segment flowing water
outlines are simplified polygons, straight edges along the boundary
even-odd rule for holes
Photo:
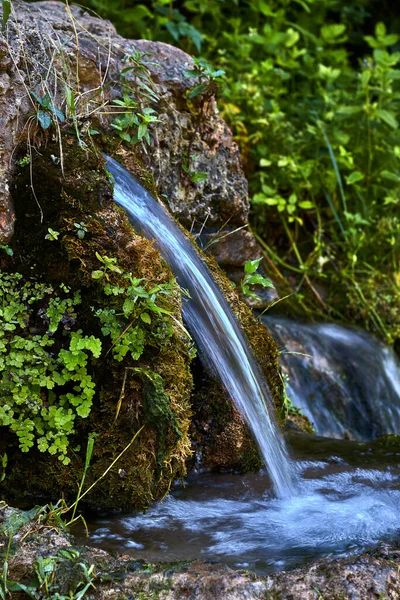
[[[199,473],[191,475],[186,487],[176,487],[165,500],[151,508],[147,513],[103,518],[89,524],[89,543],[101,548],[132,554],[134,558],[153,562],[197,559],[220,560],[233,566],[251,569],[261,574],[294,567],[321,556],[341,556],[374,548],[381,540],[394,541],[400,536],[400,444],[393,442],[362,443],[328,439],[292,433],[290,439],[299,479],[297,496],[282,498],[274,497],[268,487],[268,476],[263,472],[238,475]],[[78,541],[88,543],[83,536]]]
[[[332,324],[301,324],[290,320],[267,317],[265,322],[282,348],[281,361],[282,367],[289,377],[288,394],[294,405],[300,408],[314,425],[317,433],[323,436],[368,441],[387,434],[400,432],[400,364],[393,352],[373,336],[363,331]]]
[[[107,157],[107,168],[114,178],[114,200],[125,209],[133,226],[146,237],[155,240],[163,257],[167,261],[181,286],[188,290],[191,299],[183,303],[184,319],[201,353],[202,359],[222,382],[241,413],[247,421],[257,442],[273,482],[276,494],[280,497],[288,497],[294,494],[294,479],[284,442],[275,421],[269,389],[253,356],[247,342],[226,301],[194,247],[160,204],[134,178],[130,173],[115,160]]]
[[[251,427],[270,471],[270,478],[264,471],[245,475],[192,473],[184,486],[176,486],[165,500],[155,505],[145,514],[118,515],[89,522],[89,541],[78,533],[77,540],[110,550],[129,552],[134,558],[157,562],[197,559],[218,559],[231,565],[264,573],[293,567],[320,556],[342,556],[372,548],[383,540],[399,542],[400,536],[400,443],[397,438],[363,442],[324,438],[295,433],[288,434],[293,456],[290,462],[273,417],[268,390],[243,336],[224,298],[192,245],[159,204],[115,161],[107,158],[107,167],[115,179],[115,200],[125,208],[133,225],[147,237],[153,238],[183,287],[189,290],[191,300],[184,303],[184,317],[206,363],[220,378]],[[400,372],[398,363],[391,352],[367,334],[331,325],[308,326],[268,317],[267,323],[285,349],[281,360],[290,377],[289,394],[315,424],[319,432],[335,437],[370,440],[380,434],[400,430]]]

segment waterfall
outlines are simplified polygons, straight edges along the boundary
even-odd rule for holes
[[[315,426],[316,433],[323,436],[337,438],[349,438],[361,441],[369,441],[384,435],[400,432],[400,365],[398,359],[390,349],[373,336],[362,330],[331,324],[303,324],[286,319],[271,317],[263,318],[276,339],[285,349],[281,355],[282,369],[289,375],[288,394],[294,405],[302,410]]]
[[[276,493],[280,498],[294,494],[294,482],[291,465],[283,439],[275,420],[270,392],[259,367],[250,350],[246,339],[234,317],[224,297],[195,248],[161,205],[135,179],[126,169],[113,159],[106,157],[108,170],[114,178],[114,200],[125,209],[133,226],[147,238],[154,239],[160,252],[173,271],[180,285],[189,291],[190,300],[183,302],[183,313],[186,324],[200,351],[203,360],[209,368],[220,380],[251,429],[271,478]]]

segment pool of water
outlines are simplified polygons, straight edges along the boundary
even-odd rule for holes
[[[350,442],[292,434],[289,441],[292,452],[294,466],[299,476],[297,494],[287,499],[273,498],[267,472],[252,473],[244,475],[228,474],[192,473],[183,486],[178,484],[167,498],[144,514],[117,515],[89,521],[89,540],[83,540],[83,532],[77,532],[77,540],[108,550],[129,553],[135,558],[151,561],[177,561],[193,559],[219,560],[232,566],[248,568],[262,574],[298,566],[313,558],[329,555],[339,556],[362,551],[373,547],[382,540],[395,540],[400,537],[400,443],[393,441],[366,443]]]

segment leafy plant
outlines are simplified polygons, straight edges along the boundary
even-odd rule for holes
[[[60,234],[61,233],[50,228],[48,228],[48,232],[44,238],[50,241],[58,241],[58,239]]]
[[[130,273],[123,270],[117,263],[117,259],[105,255],[101,256],[97,253],[96,255],[103,268],[92,272],[92,279],[103,280],[103,290],[105,295],[116,298],[115,307],[100,308],[96,310],[95,315],[99,318],[103,335],[111,337],[113,357],[120,363],[129,352],[133,360],[137,360],[142,355],[148,336],[148,327],[152,327],[152,338],[160,340],[169,338],[172,334],[170,311],[159,304],[161,297],[176,296],[179,292],[179,288],[174,280],[166,284],[158,284],[147,289],[143,279],[136,278]],[[111,275],[117,278],[117,281],[112,281]]]
[[[111,124],[119,133],[120,138],[128,143],[135,144],[140,143],[143,145],[150,144],[150,126],[155,123],[159,122],[156,112],[151,106],[151,104],[157,102],[159,98],[151,78],[151,73],[149,69],[149,64],[144,62],[149,55],[135,50],[124,58],[125,66],[121,71],[122,93],[122,98],[114,101],[115,106],[122,109],[122,113],[114,119]]]
[[[80,303],[80,293],[70,294],[66,297],[57,294],[53,288],[40,283],[24,282],[20,274],[10,275],[0,272],[0,391],[1,395],[0,414],[0,425],[7,426],[17,435],[21,450],[26,453],[36,443],[40,451],[56,455],[65,465],[71,461],[67,455],[69,439],[74,432],[74,422],[77,417],[84,418],[89,414],[95,389],[95,384],[88,370],[89,357],[99,358],[101,350],[101,341],[93,336],[84,336],[81,330],[70,331],[70,323],[74,316],[75,307]],[[63,347],[55,349],[53,335],[60,328],[64,330],[65,340]],[[42,331],[31,325],[39,319]]]
[[[85,222],[82,222],[78,223],[74,222],[74,227],[75,227],[77,231],[77,235],[79,239],[84,239],[85,235],[88,231],[88,230],[87,226]]]
[[[241,281],[241,290],[244,295],[258,300],[257,294],[252,290],[252,286],[256,285],[260,285],[265,288],[274,288],[272,281],[268,278],[258,273],[257,274],[257,270],[263,258],[252,260],[247,261],[244,268],[245,272],[244,276]]]
[[[225,71],[221,69],[213,69],[209,62],[203,58],[194,58],[194,65],[192,69],[183,71],[183,74],[189,78],[194,78],[198,80],[190,89],[187,94],[188,100],[192,100],[201,95],[213,96],[216,92],[218,86],[222,81],[223,76],[225,75]]]
[[[65,120],[65,116],[63,112],[53,104],[51,97],[47,91],[44,96],[40,96],[37,92],[31,90],[30,94],[35,101],[36,101],[38,105],[38,109],[36,115],[39,123],[43,130],[47,130],[55,120],[62,122],[66,121]]]

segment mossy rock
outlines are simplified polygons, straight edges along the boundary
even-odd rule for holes
[[[120,266],[135,277],[144,279],[150,285],[168,283],[172,278],[172,273],[151,242],[135,234],[124,212],[115,205],[112,198],[112,187],[101,156],[79,148],[73,139],[66,136],[63,140],[63,173],[60,162],[59,145],[51,142],[43,143],[32,156],[32,164],[20,169],[16,176],[13,192],[17,216],[15,236],[12,241],[13,257],[1,257],[0,269],[9,273],[21,273],[25,280],[41,281],[54,287],[64,284],[73,290],[80,290],[82,301],[71,318],[65,319],[54,334],[55,346],[63,347],[68,329],[80,330],[86,335],[94,335],[103,339],[103,352],[98,360],[92,360],[90,367],[97,388],[89,418],[77,419],[74,434],[70,441],[68,456],[71,462],[65,466],[55,457],[33,448],[27,453],[20,452],[16,436],[5,427],[1,427],[0,454],[7,453],[8,461],[5,480],[0,485],[1,494],[9,501],[28,504],[39,498],[56,501],[63,494],[69,501],[74,499],[84,466],[86,446],[89,432],[97,433],[92,458],[86,481],[85,488],[102,476],[116,457],[128,446],[135,433],[144,426],[136,440],[84,500],[88,506],[97,509],[142,509],[167,492],[172,482],[186,474],[185,462],[191,453],[188,434],[191,415],[190,398],[192,379],[190,371],[190,350],[187,338],[176,322],[181,320],[180,297],[172,296],[165,299],[166,306],[176,321],[171,319],[170,333],[164,337],[149,324],[144,352],[138,361],[127,356],[120,362],[113,359],[110,340],[105,338],[92,308],[107,305],[102,284],[92,278],[92,272],[101,266],[95,254],[116,257]],[[39,335],[45,335],[46,323],[37,319],[35,326]],[[87,231],[81,240],[75,223],[84,223]],[[49,229],[59,233],[58,240],[45,239]],[[152,385],[140,373],[151,373],[154,380]],[[116,419],[119,399],[120,408]]]
[[[196,361],[192,370],[194,374],[193,419],[191,434],[195,444],[195,450],[199,449],[202,467],[214,470],[232,470],[244,472],[259,469],[262,463],[257,446],[247,425],[219,381],[214,378]],[[283,385],[278,362],[278,348],[274,339],[263,323],[256,319],[248,305],[241,299],[237,290],[213,258],[199,250],[212,274],[214,279],[222,291],[232,311],[247,337],[251,349],[267,382],[278,423],[282,427],[286,418],[284,403]]]

